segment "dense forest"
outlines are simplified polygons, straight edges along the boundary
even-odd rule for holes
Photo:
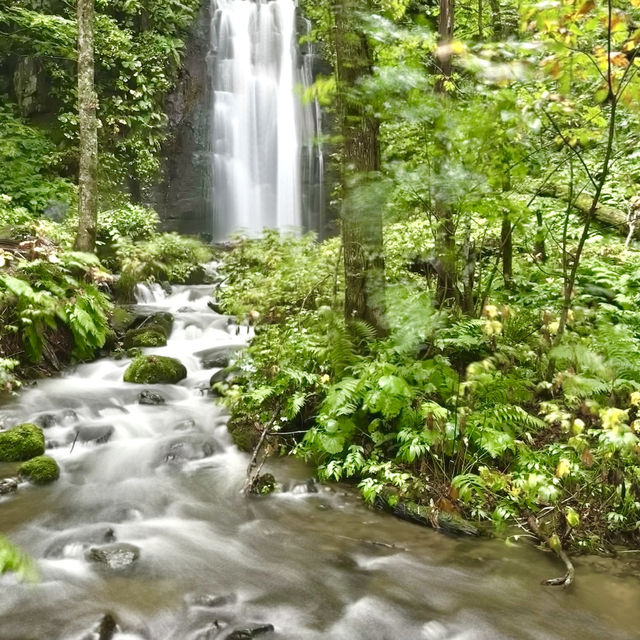
[[[209,402],[225,405],[230,415],[227,428],[236,446],[251,454],[245,490],[263,495],[278,488],[279,478],[261,471],[280,455],[303,459],[321,482],[356,486],[366,504],[410,521],[452,533],[530,541],[556,553],[567,573],[547,582],[569,586],[575,578],[571,556],[587,553],[613,554],[640,544],[640,76],[640,2],[636,0],[488,0],[301,0],[298,10],[312,25],[300,38],[300,46],[312,46],[324,63],[311,85],[298,91],[300,101],[318,101],[326,126],[316,144],[327,150],[327,206],[330,224],[301,234],[268,228],[259,238],[241,233],[213,240],[170,232],[154,208],[154,188],[163,178],[163,159],[172,149],[166,102],[179,81],[186,44],[201,7],[199,0],[19,0],[0,6],[0,382],[5,404],[37,380],[100,357],[139,361],[147,348],[165,344],[168,330],[135,325],[131,309],[137,284],[206,285],[215,293],[211,308],[251,336],[248,346],[225,359],[207,387]],[[0,570],[32,570],[28,557],[7,542],[0,545]]]

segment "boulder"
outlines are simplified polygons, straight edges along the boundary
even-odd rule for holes
[[[140,549],[134,545],[126,543],[119,543],[117,542],[96,547],[92,547],[87,551],[86,556],[87,560],[93,562],[98,563],[113,571],[121,571],[129,568],[140,558]]]
[[[75,439],[82,443],[93,442],[97,444],[102,444],[108,442],[112,435],[114,430],[114,427],[110,425],[82,425],[75,428]]]
[[[31,423],[25,423],[14,427],[6,431],[0,432],[0,462],[12,462],[25,461],[43,454],[45,450],[45,442],[42,429],[36,425]]]
[[[60,475],[60,469],[56,461],[48,456],[42,455],[33,458],[21,464],[18,469],[18,475],[33,484],[48,484],[58,479]]]
[[[5,478],[0,480],[0,496],[5,495],[16,492],[18,488],[18,481],[13,478]]]
[[[71,409],[67,409],[59,412],[53,413],[42,414],[36,418],[34,422],[43,429],[47,429],[52,427],[75,422],[78,418],[77,413]]]
[[[231,360],[235,354],[242,347],[238,345],[221,345],[196,353],[195,355],[200,358],[203,368],[207,369],[216,368],[224,368],[229,366]]]
[[[261,434],[260,429],[260,425],[256,425],[242,420],[236,420],[232,417],[227,424],[227,428],[235,445],[242,451],[252,452],[258,444]]]
[[[187,377],[187,371],[183,364],[173,358],[162,356],[151,356],[139,356],[134,359],[124,373],[124,381],[129,383],[142,384],[175,384]]]
[[[125,350],[146,347],[159,347],[167,345],[167,337],[164,331],[151,327],[144,326],[136,329],[131,329],[125,334],[123,342]]]
[[[149,405],[154,406],[161,405],[165,404],[165,399],[162,395],[157,392],[149,390],[143,390],[138,396],[138,403],[142,405]]]
[[[236,629],[226,636],[226,640],[251,640],[256,637],[264,634],[274,632],[274,626],[270,624],[259,624]]]

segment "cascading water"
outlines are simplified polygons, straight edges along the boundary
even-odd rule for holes
[[[210,65],[212,96],[211,132],[214,223],[214,239],[223,239],[238,229],[257,235],[265,228],[294,229],[317,226],[315,219],[323,204],[317,191],[322,182],[322,149],[316,142],[320,122],[318,105],[314,102],[303,103],[300,89],[312,83],[311,55],[300,55],[297,47],[296,8],[294,0],[214,0]]]
[[[176,319],[167,346],[147,349],[146,353],[180,358],[187,368],[188,377],[176,385],[137,385],[122,382],[129,360],[103,358],[26,389],[13,402],[0,407],[0,425],[36,422],[43,426],[49,455],[62,467],[59,481],[41,488],[21,482],[15,494],[0,495],[0,532],[33,556],[40,579],[34,584],[17,582],[13,574],[0,575],[0,640],[238,640],[245,637],[269,640],[585,640],[637,640],[639,588],[629,557],[616,560],[577,559],[579,582],[570,594],[546,591],[538,583],[558,567],[531,548],[508,548],[500,541],[456,540],[363,507],[351,486],[320,486],[308,478],[312,470],[290,459],[270,459],[268,466],[278,479],[279,491],[269,496],[249,498],[240,495],[249,458],[230,442],[224,410],[203,390],[209,388],[211,354],[241,347],[252,334],[211,310],[210,286],[176,286],[172,292],[141,284],[137,293],[139,315],[168,310]],[[118,621],[119,631],[96,625],[108,611]],[[158,393],[165,402],[155,405],[140,402],[141,393]],[[0,463],[0,478],[15,475],[16,463]]]

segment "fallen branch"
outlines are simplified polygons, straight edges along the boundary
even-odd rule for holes
[[[528,519],[529,526],[538,538],[547,544],[554,552],[564,564],[567,570],[564,576],[545,580],[541,583],[546,586],[561,586],[565,588],[569,587],[573,583],[575,576],[575,568],[569,557],[562,547],[562,545],[557,535],[555,535],[550,538],[543,534],[536,518],[532,514]]]
[[[599,204],[593,213],[594,218],[600,223],[612,228],[621,234],[627,236],[629,232],[628,216],[626,212],[620,209],[603,204]],[[543,186],[536,190],[537,197],[556,198],[561,200],[568,201],[570,195],[568,187],[550,183]],[[573,203],[574,208],[581,214],[588,215],[592,202],[592,196],[586,193],[584,193],[574,198]],[[633,235],[640,238],[640,227],[633,228]]]
[[[260,473],[267,457],[266,452],[262,457],[261,461],[258,465],[258,457],[267,436],[270,435],[270,431],[279,415],[281,406],[278,405],[274,412],[272,417],[264,427],[258,442],[253,451],[251,459],[247,468],[246,477],[243,487],[241,491],[245,495],[250,492]]]

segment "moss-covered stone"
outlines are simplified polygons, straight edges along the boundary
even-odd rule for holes
[[[270,473],[266,473],[258,476],[251,485],[250,489],[250,493],[256,495],[266,495],[276,490],[277,485],[275,477]]]
[[[0,433],[0,462],[13,462],[24,461],[44,453],[45,447],[45,442],[43,433],[41,428],[34,424],[26,423],[14,427],[6,431]]]
[[[48,484],[58,479],[60,474],[60,470],[56,461],[49,456],[41,455],[21,464],[18,470],[19,476],[26,479],[33,484]]]
[[[128,310],[122,307],[115,307],[111,315],[110,324],[112,328],[117,334],[121,334],[127,331],[128,328],[135,322],[136,318],[135,314]]]
[[[174,384],[187,377],[187,371],[183,364],[173,358],[162,356],[151,356],[140,356],[134,359],[125,372],[124,377],[124,381],[129,383],[144,384]]]
[[[168,312],[158,312],[149,317],[146,321],[143,322],[140,328],[150,328],[164,333],[166,337],[169,337],[173,328],[174,318],[172,314]]]
[[[228,430],[234,443],[240,450],[250,452],[254,450],[258,443],[260,438],[260,431],[254,424],[246,421],[230,419],[227,425]]]
[[[163,330],[159,330],[152,327],[143,326],[137,329],[132,329],[127,332],[124,337],[124,347],[126,350],[138,347],[158,347],[167,345],[167,337]]]

